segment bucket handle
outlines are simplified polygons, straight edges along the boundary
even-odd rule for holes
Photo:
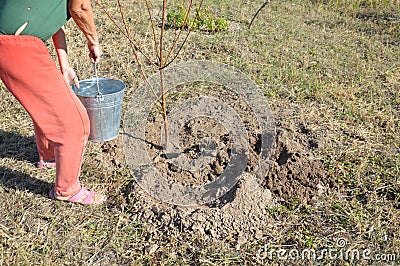
[[[96,80],[97,90],[97,96],[102,96],[102,94],[99,87],[98,77],[97,68],[97,64],[95,63],[93,63],[95,76]]]

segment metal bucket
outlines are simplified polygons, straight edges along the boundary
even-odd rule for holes
[[[125,84],[119,80],[104,78],[92,79],[83,80],[79,82],[80,87],[79,89],[74,86],[71,87],[86,109],[90,120],[90,131],[89,140],[96,142],[102,142],[112,140],[118,136],[120,124],[124,91],[125,89]]]

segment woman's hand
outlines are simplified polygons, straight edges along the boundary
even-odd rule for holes
[[[62,69],[61,68],[62,75],[63,73],[64,78],[68,84],[74,82],[75,87],[78,88],[79,88],[79,81],[76,73],[72,67],[68,66]]]
[[[102,54],[102,52],[99,44],[94,44],[94,45],[89,43],[88,45],[89,53],[89,57],[92,63],[98,63]]]

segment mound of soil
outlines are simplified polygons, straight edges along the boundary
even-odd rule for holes
[[[159,237],[160,231],[172,236],[180,238],[180,233],[189,231],[213,239],[232,239],[238,246],[250,239],[258,239],[262,238],[269,220],[268,211],[279,203],[292,200],[302,203],[312,204],[322,194],[328,192],[334,183],[320,160],[315,159],[314,153],[323,142],[312,135],[296,116],[297,109],[290,110],[286,107],[276,106],[274,114],[277,127],[276,149],[272,165],[265,179],[255,189],[252,174],[257,164],[259,156],[259,143],[260,133],[256,129],[257,124],[252,114],[246,114],[247,106],[233,95],[224,94],[217,88],[213,88],[213,92],[236,109],[245,123],[248,130],[250,147],[248,164],[245,173],[241,176],[239,181],[227,194],[215,201],[205,205],[193,207],[181,207],[168,204],[158,201],[142,190],[135,181],[131,181],[124,190],[126,205],[130,205],[131,219],[148,224],[150,232],[154,231],[154,238]],[[205,167],[195,172],[179,168],[172,164],[163,153],[161,142],[162,136],[161,132],[162,122],[161,118],[153,117],[148,120],[146,131],[147,152],[159,172],[171,182],[176,182],[188,186],[197,186],[206,184],[215,180],[222,173],[228,162],[231,151],[231,145],[228,132],[213,119],[202,117],[192,119],[180,130],[179,139],[182,152],[189,158],[197,158],[206,145],[213,147],[215,159]],[[113,155],[112,161],[120,162],[115,167],[123,167],[122,141],[120,140],[103,144],[103,150]]]

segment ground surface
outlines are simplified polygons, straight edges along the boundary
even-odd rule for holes
[[[400,262],[399,222],[400,174],[399,89],[400,21],[398,4],[350,5],[320,1],[304,1],[272,2],[261,11],[249,31],[249,21],[264,1],[246,1],[224,0],[217,5],[211,1],[206,2],[214,16],[227,16],[230,26],[228,33],[211,34],[201,30],[194,32],[176,62],[205,59],[233,65],[254,80],[265,94],[276,124],[276,147],[271,168],[260,186],[253,190],[250,180],[259,156],[259,132],[253,116],[237,97],[213,85],[193,85],[182,92],[169,95],[171,109],[183,99],[201,95],[218,97],[235,109],[246,123],[250,144],[249,163],[242,178],[232,190],[216,202],[196,207],[178,207],[157,201],[140,188],[125,163],[122,137],[106,143],[89,143],[82,170],[82,183],[105,193],[110,197],[106,204],[98,208],[89,208],[47,200],[47,195],[54,179],[54,170],[38,170],[33,166],[37,158],[31,123],[28,116],[1,84],[0,87],[0,192],[0,265],[268,265],[299,265],[295,260],[285,260],[276,253],[270,256],[264,252],[278,249],[303,251],[339,248],[343,251],[371,251],[369,257],[323,256],[319,259],[308,259],[306,265],[395,265]],[[201,118],[191,120],[180,132],[180,143],[188,157],[197,158],[199,149],[198,144],[202,138],[213,139],[217,148],[216,160],[200,172],[190,174],[168,163],[160,149],[162,118],[154,114],[149,116],[146,131],[147,150],[158,170],[170,180],[186,185],[201,185],[215,180],[227,164],[231,146],[226,130],[216,120]],[[104,52],[103,62],[99,66],[100,75],[121,79],[127,83],[126,99],[130,99],[142,80],[127,42],[100,9],[96,7],[98,25]],[[125,1],[126,16],[135,28],[132,32],[145,53],[150,53],[152,45],[150,28],[146,26],[146,13],[139,1]],[[85,41],[72,22],[67,25],[70,60],[82,79],[93,76],[92,67],[87,63]],[[115,4],[107,1],[106,7],[119,22]],[[160,15],[158,7],[153,6],[156,21]],[[153,71],[147,63],[144,67],[149,76]],[[173,37],[173,30],[168,30],[167,41]]]

